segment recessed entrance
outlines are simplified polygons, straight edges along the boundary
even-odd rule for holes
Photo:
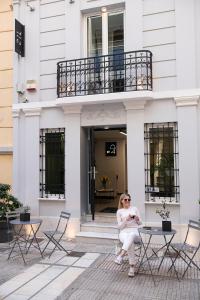
[[[89,150],[90,154],[89,165],[89,201],[91,208],[91,212],[94,218],[95,213],[115,213],[117,209],[118,203],[119,195],[127,190],[127,172],[126,127],[97,127],[90,129],[90,143]]]

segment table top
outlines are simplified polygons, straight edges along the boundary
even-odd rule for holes
[[[20,221],[20,219],[16,219],[14,220],[10,220],[10,223],[14,225],[29,225],[38,224],[42,222],[42,220],[40,219],[32,219],[29,221]]]
[[[161,227],[153,227],[149,226],[145,226],[143,227],[142,227],[138,229],[140,233],[142,233],[152,235],[174,235],[176,232],[177,231],[173,229],[170,231],[163,231]]]

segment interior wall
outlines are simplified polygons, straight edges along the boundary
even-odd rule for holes
[[[115,194],[124,192],[126,189],[126,179],[125,156],[125,140],[102,139],[96,139],[95,142],[95,151],[96,167],[96,171],[98,172],[96,176],[96,189],[101,188],[101,184],[100,179],[101,176],[108,176],[109,178],[108,188],[110,188],[114,189],[115,193]],[[111,156],[106,156],[105,153],[105,143],[106,141],[115,142],[117,142],[117,155],[113,157]]]

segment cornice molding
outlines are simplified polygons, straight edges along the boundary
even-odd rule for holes
[[[3,154],[7,155],[8,154],[12,154],[13,152],[13,147],[11,146],[2,146],[4,147],[0,147],[0,154],[3,155]]]
[[[40,108],[24,108],[23,111],[25,115],[25,117],[40,116],[42,109]]]
[[[185,96],[181,97],[175,97],[174,100],[177,107],[190,106],[197,106],[199,101],[199,96]]]
[[[77,104],[75,105],[65,105],[61,106],[65,115],[76,114],[81,114],[82,110],[82,105],[77,105]]]
[[[146,102],[146,100],[139,100],[135,101],[131,100],[132,101],[124,101],[123,103],[126,111],[131,110],[144,110]]]
[[[22,0],[13,0],[13,5],[19,5],[21,1]]]
[[[12,117],[15,118],[19,118],[20,113],[20,109],[12,109]]]

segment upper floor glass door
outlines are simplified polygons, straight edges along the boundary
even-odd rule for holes
[[[107,91],[112,92],[124,91],[124,16],[123,12],[113,13],[109,13],[105,12],[100,15],[96,16],[91,16],[87,18],[87,56],[92,59],[88,59],[89,64],[88,73],[88,84],[89,94],[103,93]]]
[[[102,15],[96,16],[91,16],[87,18],[87,53],[88,57],[90,57],[111,54],[115,54],[124,51],[124,12],[119,12],[117,13],[102,13]]]

